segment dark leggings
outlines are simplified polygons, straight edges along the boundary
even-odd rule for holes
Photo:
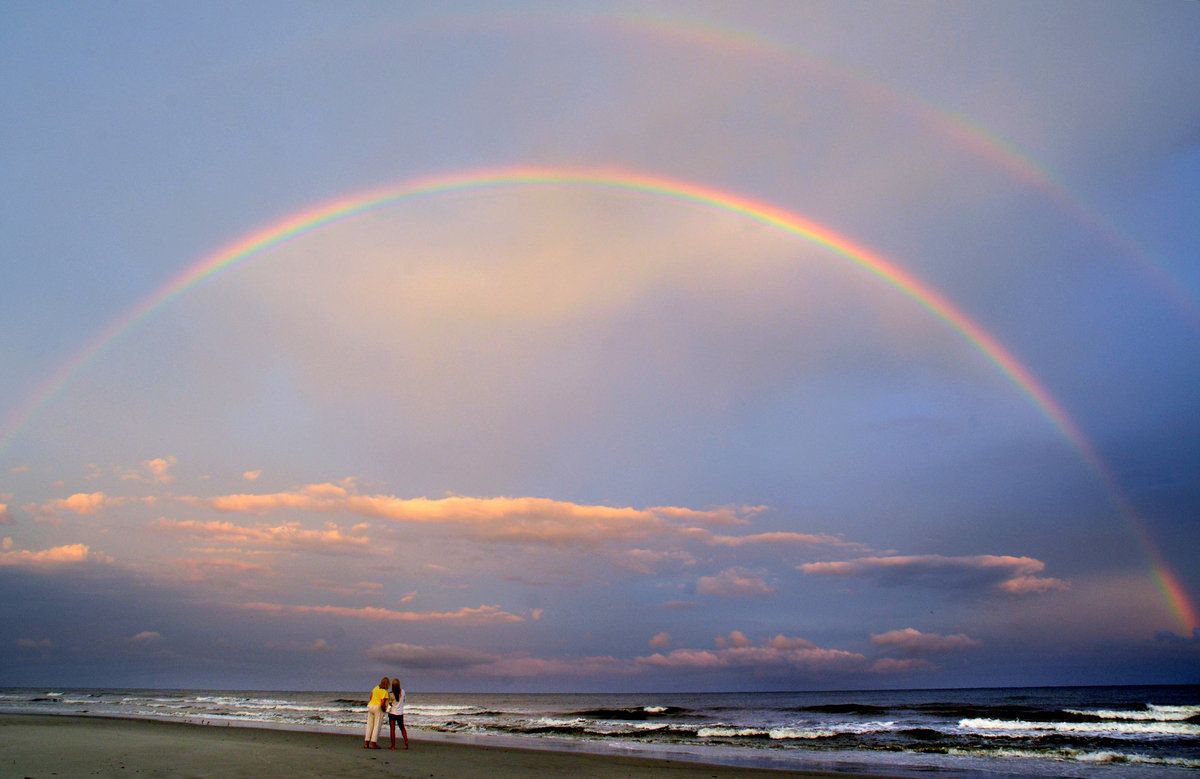
[[[392,749],[396,746],[396,726],[399,725],[403,739],[404,745],[407,750],[408,746],[408,737],[406,728],[404,722],[404,714],[398,715],[388,713],[391,744]]]

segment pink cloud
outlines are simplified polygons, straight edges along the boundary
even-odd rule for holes
[[[921,555],[911,556],[896,556],[865,557],[847,561],[806,563],[797,567],[805,573],[813,575],[851,575],[866,576],[883,585],[923,585],[944,588],[990,587],[1010,594],[1023,595],[1067,588],[1068,584],[1064,580],[1034,576],[1046,567],[1042,561],[1029,557],[989,555],[963,556]]]
[[[88,562],[111,563],[113,559],[100,553],[91,552],[88,546],[83,544],[74,544],[55,547],[40,551],[14,550],[12,539],[5,537],[1,546],[4,551],[0,552],[0,566],[42,566],[78,564]]]
[[[753,643],[742,631],[734,630],[727,636],[718,636],[715,640],[717,647],[722,649],[727,648],[742,648],[752,646]]]
[[[661,551],[637,548],[625,551],[614,558],[614,564],[640,574],[652,574],[666,567],[688,567],[696,564],[696,558],[688,552],[681,550],[671,550]]]
[[[871,640],[874,645],[894,648],[911,655],[944,653],[981,646],[981,642],[964,634],[941,635],[934,633],[924,633],[910,627],[871,635]]]
[[[644,538],[682,530],[673,522],[680,520],[725,524],[745,522],[763,507],[725,507],[709,510],[699,510],[682,507],[660,506],[643,509],[578,503],[533,497],[484,497],[451,496],[435,499],[356,494],[351,483],[309,485],[295,491],[264,494],[236,494],[190,500],[223,512],[263,514],[284,509],[332,513],[346,513],[404,523],[441,525],[461,528],[476,538],[502,541],[561,543],[593,543]]]
[[[1069,589],[1070,585],[1067,581],[1053,577],[1019,576],[1000,583],[998,587],[1002,590],[1011,594],[1020,595],[1038,594],[1053,591],[1061,591]]]
[[[5,503],[0,503],[0,524],[12,524],[14,520],[7,504]]]
[[[633,664],[610,657],[544,658],[518,653],[499,655],[468,648],[444,645],[426,646],[403,643],[393,643],[370,648],[367,652],[368,656],[386,665],[408,667],[463,675],[508,678],[529,678],[549,676],[591,676],[605,674],[629,674],[641,671]]]
[[[105,509],[118,507],[130,504],[153,505],[157,499],[153,496],[136,497],[112,496],[99,491],[90,493],[75,493],[63,499],[56,499],[40,505],[32,504],[25,507],[31,513],[41,517],[50,517],[61,512],[68,512],[80,515],[91,515]]]
[[[902,673],[920,670],[932,670],[936,668],[933,664],[926,660],[917,658],[898,659],[894,658],[881,658],[872,663],[869,670],[876,673]]]
[[[846,540],[838,536],[822,534],[812,534],[782,531],[777,531],[737,536],[708,534],[700,536],[705,543],[715,546],[732,547],[740,547],[750,545],[765,544],[824,545],[861,550],[868,549],[864,545]]]
[[[705,510],[698,510],[685,507],[665,506],[653,507],[647,510],[660,516],[679,521],[716,525],[743,525],[748,523],[751,517],[766,510],[767,506],[760,505],[756,506],[728,506]]]
[[[161,634],[155,631],[143,631],[129,638],[130,643],[145,645],[158,642],[162,638]]]
[[[458,669],[495,663],[497,656],[476,650],[452,646],[424,646],[405,643],[392,643],[370,648],[366,654],[373,659],[407,668],[434,669]]]
[[[476,625],[518,622],[524,621],[524,617],[501,610],[498,606],[484,605],[475,608],[465,607],[451,612],[426,612],[400,611],[376,607],[344,607],[325,605],[296,605],[262,602],[235,604],[235,608],[273,614],[316,614],[340,616],[373,621],[426,622],[457,622]]]
[[[243,478],[248,481],[255,481],[262,475],[262,470],[249,470],[242,473]]]
[[[368,656],[383,663],[471,676],[507,677],[629,675],[649,672],[655,669],[695,670],[699,671],[714,670],[840,672],[870,670],[864,655],[837,649],[822,648],[802,638],[778,635],[756,645],[739,631],[734,631],[718,640],[716,649],[681,648],[668,652],[630,658],[603,656],[556,658],[539,657],[521,653],[495,654],[476,649],[453,646],[426,646],[403,643],[379,645],[368,650]],[[658,633],[651,641],[651,646],[664,647],[671,638],[665,633]]]
[[[206,559],[184,559],[177,561],[181,565],[215,573],[247,573],[260,572],[268,570],[267,566],[260,564],[247,562],[241,560],[204,558]]]
[[[364,535],[344,533],[336,523],[327,523],[323,529],[308,529],[295,522],[288,522],[275,526],[246,527],[222,521],[171,520],[163,518],[156,523],[156,528],[232,544],[244,544],[280,550],[299,550],[329,553],[361,552],[371,547],[370,539]]]
[[[714,576],[700,577],[697,583],[697,594],[724,597],[759,597],[773,594],[776,590],[758,575],[735,568],[731,568],[723,571]]]
[[[144,461],[142,465],[148,471],[157,482],[168,483],[174,480],[174,476],[168,472],[177,462],[176,456],[168,456],[164,458],[156,458]]]
[[[844,650],[819,647],[806,639],[778,635],[757,645],[739,631],[732,631],[729,636],[717,640],[716,650],[696,649],[678,649],[665,654],[659,653],[636,659],[639,664],[660,668],[695,669],[770,669],[775,668],[814,671],[844,671],[859,670],[867,663],[864,655]]]
[[[649,641],[649,645],[653,648],[666,648],[670,643],[671,638],[669,633],[665,632],[656,633]]]

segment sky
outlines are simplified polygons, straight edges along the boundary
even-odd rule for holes
[[[772,3],[300,3],[111,4],[5,2],[0,30],[0,269],[0,684],[358,690],[386,673],[421,691],[780,690],[1199,682],[1200,350],[1200,5],[1183,2]]]

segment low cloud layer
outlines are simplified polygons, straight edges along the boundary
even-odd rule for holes
[[[356,526],[345,531],[335,523],[330,522],[320,529],[307,529],[297,522],[288,522],[278,525],[241,526],[230,522],[160,519],[154,527],[164,531],[182,534],[215,542],[281,550],[299,550],[321,553],[361,553],[371,547],[371,541],[363,532],[366,526]]]
[[[871,635],[871,642],[875,645],[897,650],[908,655],[938,654],[979,647],[981,642],[964,634],[941,635],[934,633],[924,633],[910,627]]]
[[[661,506],[645,508],[582,504],[538,497],[478,497],[456,496],[433,499],[359,494],[345,484],[311,484],[297,491],[262,494],[233,494],[192,500],[221,512],[261,514],[284,510],[348,514],[397,522],[457,528],[476,538],[497,541],[564,543],[596,543],[644,538],[677,530],[679,522],[724,525],[746,524],[763,506],[725,507],[703,510],[674,506]]]
[[[522,622],[525,617],[507,612],[495,605],[482,605],[478,607],[466,607],[453,611],[403,611],[377,607],[347,607],[328,605],[300,605],[265,602],[233,604],[235,608],[253,612],[277,615],[328,615],[369,621],[398,622],[460,623],[470,625]]]
[[[1027,595],[1066,589],[1070,585],[1062,579],[1038,576],[1046,567],[1042,561],[1029,557],[989,555],[962,556],[922,555],[865,557],[847,561],[805,563],[797,567],[806,574],[824,576],[854,576],[866,578],[882,586],[923,586],[944,589],[993,589],[1013,595]]]
[[[80,564],[89,562],[100,563],[112,562],[112,558],[104,554],[91,551],[87,544],[69,544],[36,551],[16,549],[11,538],[5,537],[0,545],[0,566],[50,566]]]

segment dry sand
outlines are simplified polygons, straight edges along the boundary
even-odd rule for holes
[[[119,719],[36,715],[1,715],[0,720],[0,777],[287,777],[486,777],[490,778],[564,776],[580,779],[588,777],[763,777],[828,775],[697,764],[688,762],[480,746],[413,740],[411,751],[387,751],[386,734],[379,750],[365,750],[359,737],[344,735]]]

